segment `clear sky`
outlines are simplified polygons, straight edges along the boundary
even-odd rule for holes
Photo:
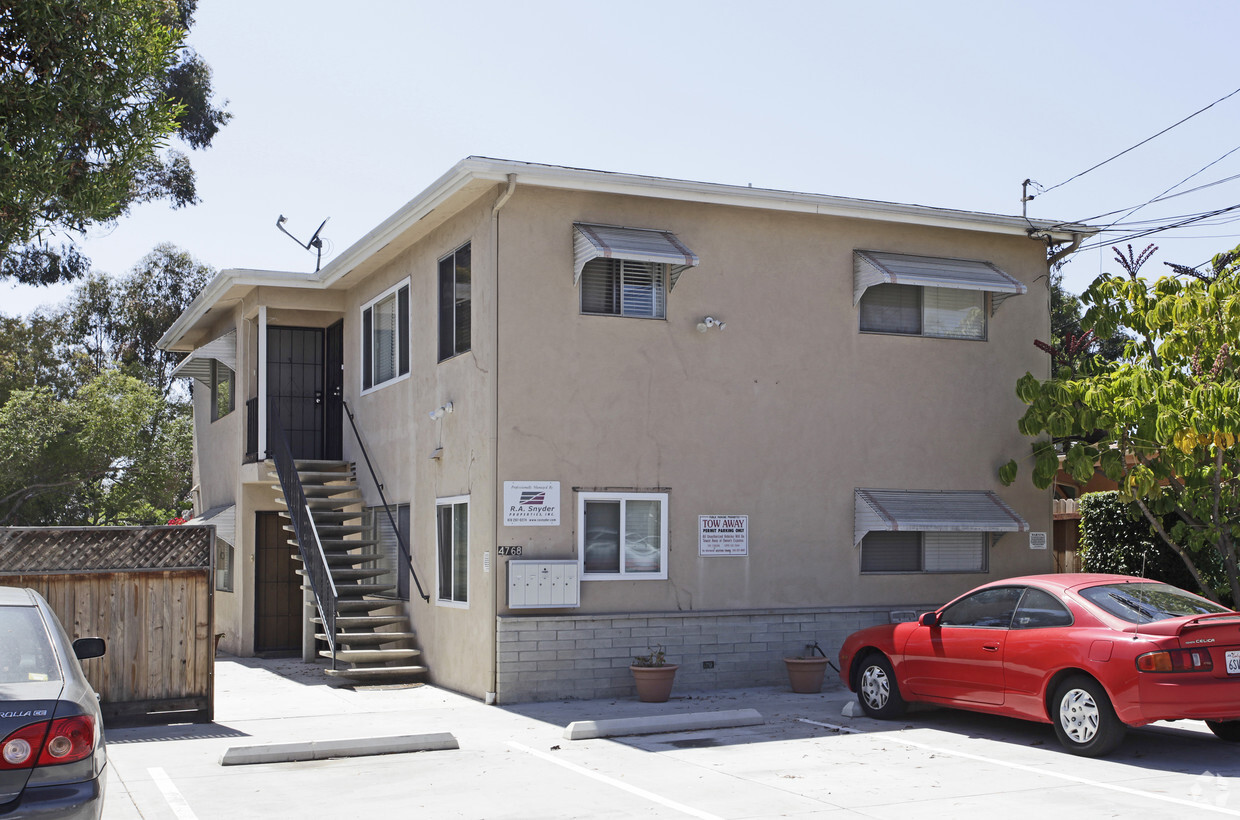
[[[190,151],[202,204],[175,212],[161,202],[141,207],[115,225],[94,230],[83,244],[96,269],[122,274],[159,242],[171,241],[211,266],[313,271],[315,256],[275,229],[277,216],[304,242],[325,217],[326,259],[349,246],[465,156],[474,155],[612,171],[1018,215],[1022,181],[1031,178],[1049,190],[1027,204],[1031,218],[1078,221],[1145,203],[1240,146],[1240,93],[1092,173],[1060,184],[1240,88],[1233,41],[1240,24],[1240,4],[1227,0],[892,1],[629,0],[608,3],[550,0],[467,0],[439,1],[201,0],[190,42],[214,69],[214,86],[234,116],[207,151]],[[1154,241],[1161,249],[1146,273],[1158,275],[1165,260],[1196,265],[1240,243],[1240,230],[1228,214],[1190,228],[1132,241],[1137,250]],[[1160,222],[1240,203],[1240,179],[1145,207],[1129,219]],[[1107,247],[1077,254],[1065,274],[1068,289],[1079,293],[1100,270],[1118,271]],[[2,310],[11,314],[62,301],[68,288],[35,289],[4,285]],[[1240,175],[1239,150],[1185,183],[1178,191]]]

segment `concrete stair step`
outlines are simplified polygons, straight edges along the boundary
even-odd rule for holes
[[[389,574],[388,570],[384,568],[329,567],[330,573],[338,588],[350,582],[374,578]]]
[[[303,493],[308,499],[327,498],[342,495],[346,493],[358,493],[358,486],[354,482],[346,483],[325,485],[303,484]],[[282,494],[282,488],[277,484],[271,488]]]
[[[349,679],[364,683],[393,683],[409,681],[426,673],[427,667],[412,665],[410,666],[325,669],[325,673],[329,676]]]
[[[382,609],[399,605],[404,602],[391,598],[360,598],[356,599],[348,599],[337,602],[337,611],[339,615],[373,612]],[[306,606],[313,607],[313,603]]]
[[[326,552],[342,552],[360,548],[377,546],[380,542],[376,539],[362,538],[354,539],[324,538],[320,531],[320,542]]]
[[[337,649],[335,654],[336,660],[351,663],[385,663],[393,661],[404,661],[417,657],[421,654],[420,650],[414,649],[393,649],[371,648],[369,649]],[[320,650],[319,656],[331,659],[332,653],[327,650]]]
[[[336,630],[360,630],[407,623],[407,619],[403,615],[385,616],[360,616],[354,615],[342,616],[338,615],[336,619]],[[310,620],[314,623],[322,627],[322,620],[316,616]]]
[[[360,632],[358,633],[339,633],[334,637],[338,646],[371,646],[394,642],[415,640],[417,633],[409,632]],[[327,641],[326,633],[316,633],[316,639]]]
[[[367,595],[384,595],[395,591],[396,587],[391,584],[375,584],[347,581],[336,583],[338,600],[360,599]],[[309,583],[302,583],[302,590],[313,591]],[[303,569],[295,572],[304,578],[308,577]]]
[[[320,472],[351,472],[353,469],[353,462],[333,460],[294,459],[294,467],[299,473],[303,471]]]
[[[359,568],[344,566],[329,566],[328,570],[337,589],[338,595],[343,595],[342,589],[356,593],[356,588],[361,585],[374,586],[383,586],[385,590],[395,588],[388,584],[379,585],[373,584],[365,584],[366,580],[390,574],[388,570],[382,568],[366,567]],[[293,570],[298,575],[304,578],[307,577],[307,571],[303,568]],[[347,597],[355,598],[360,596],[353,594]],[[294,556],[295,560],[299,556]]]
[[[323,498],[307,497],[306,502],[311,511],[312,517],[321,512],[344,512],[343,507],[358,505],[364,503],[364,499],[359,496],[350,496],[346,497],[334,496],[330,498]],[[287,509],[287,502],[282,494],[276,498],[276,503],[284,505]]]
[[[385,557],[382,553],[370,552],[353,553],[349,552],[333,552],[325,551],[325,557],[329,567],[344,566],[355,566],[359,564],[379,560]],[[301,562],[300,554],[293,554],[293,560]]]

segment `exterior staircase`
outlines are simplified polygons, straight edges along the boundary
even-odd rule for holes
[[[334,666],[326,674],[368,683],[395,683],[415,680],[428,670],[418,663],[421,651],[413,647],[416,638],[400,600],[381,596],[394,592],[395,586],[380,578],[391,571],[373,564],[384,556],[370,526],[366,526],[362,500],[353,465],[347,462],[297,460],[293,462],[337,593]],[[294,560],[302,561],[295,535],[287,542],[294,548]],[[283,491],[276,480],[277,502],[287,506]],[[304,568],[297,573],[303,577],[303,589],[309,589],[310,577]],[[333,651],[324,648],[318,655],[331,659]],[[323,621],[316,612],[312,620],[322,630]],[[327,642],[327,634],[318,631],[315,638]],[[291,522],[284,527],[292,533]]]

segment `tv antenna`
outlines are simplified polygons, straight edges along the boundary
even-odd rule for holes
[[[284,223],[288,220],[284,215],[280,215],[277,220],[276,225],[277,228],[307,250],[314,248],[317,252],[316,267],[315,272],[317,273],[320,268],[324,240],[319,236],[322,230],[329,218],[324,220],[316,230],[309,241],[303,243],[285,228]]]

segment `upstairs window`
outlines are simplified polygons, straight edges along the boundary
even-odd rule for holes
[[[586,263],[581,276],[581,313],[589,314],[625,316],[665,319],[666,265],[618,259],[597,258]]]
[[[860,330],[870,332],[962,339],[985,340],[987,334],[986,293],[982,291],[954,289],[897,284],[878,284],[868,288],[860,299]]]
[[[235,373],[230,367],[215,359],[210,359],[211,419],[215,421],[231,413],[235,408]]]
[[[392,287],[362,308],[362,387],[364,392],[409,375],[409,286],[407,282]]]
[[[471,245],[468,243],[439,261],[439,362],[471,350],[471,284],[472,276]]]
[[[1027,293],[1026,285],[989,262],[963,259],[917,256],[885,252],[856,250],[854,254],[854,304],[859,307],[859,327],[862,332],[882,333],[956,339],[985,340],[987,336],[987,318],[1007,298]]]

